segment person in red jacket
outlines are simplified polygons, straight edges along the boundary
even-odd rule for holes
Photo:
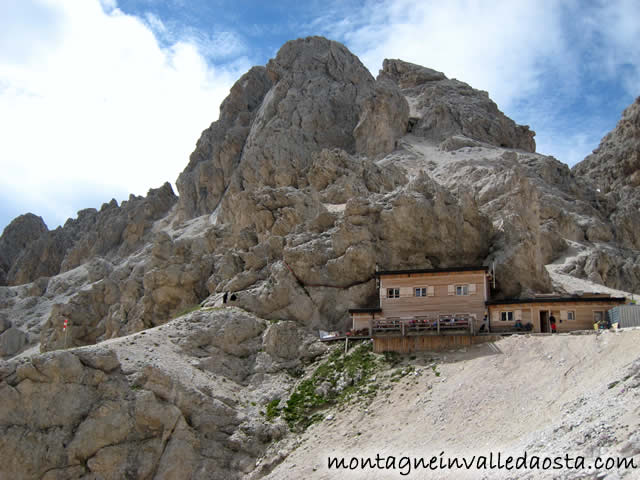
[[[552,314],[549,319],[550,321],[550,326],[552,334],[557,332],[556,327],[556,320],[554,316]]]

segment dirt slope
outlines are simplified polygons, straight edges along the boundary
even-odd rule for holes
[[[415,370],[396,383],[380,377],[381,391],[370,405],[356,405],[340,411],[328,412],[324,421],[311,427],[299,441],[292,440],[290,445],[273,447],[282,456],[289,448],[294,450],[266,479],[399,478],[640,478],[640,350],[640,329],[597,334],[540,336],[514,336],[498,342],[438,356],[426,354],[404,360],[404,365],[413,365]],[[398,458],[407,455],[429,458],[444,452],[445,456],[484,455],[499,451],[503,454],[565,456],[586,456],[585,467],[597,456],[633,456],[639,468],[604,472],[586,468],[582,470],[517,471],[435,472],[414,469],[407,475],[408,470],[327,470],[327,456],[351,457],[393,455]]]

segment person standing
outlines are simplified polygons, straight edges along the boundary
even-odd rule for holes
[[[556,320],[553,314],[551,314],[550,319],[549,317],[551,332],[553,333],[557,333]]]

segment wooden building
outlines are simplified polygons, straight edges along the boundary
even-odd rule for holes
[[[425,334],[433,333],[437,334],[472,333],[476,332],[486,313],[485,303],[489,297],[488,268],[483,266],[434,269],[421,269],[382,271],[375,272],[379,291],[379,307],[350,309],[353,330],[360,332],[368,329],[372,335],[374,327],[387,325],[388,328],[381,328],[381,333],[385,330],[391,333],[409,334],[417,330]],[[454,327],[467,325],[467,329]],[[456,325],[455,319],[461,320]],[[424,327],[427,323],[431,328]]]
[[[374,341],[374,350],[378,352],[389,351],[403,352],[457,348],[495,339],[494,334],[518,331],[530,331],[536,333],[551,332],[550,318],[554,316],[557,332],[592,329],[594,322],[605,320],[607,310],[625,303],[626,299],[611,297],[605,294],[589,294],[567,297],[540,295],[534,298],[522,299],[490,300],[490,275],[486,266],[434,269],[421,269],[380,271],[376,272],[380,306],[350,309],[353,333],[358,336],[371,336]]]
[[[556,321],[556,331],[560,333],[578,330],[592,329],[594,323],[605,319],[606,312],[612,308],[625,303],[626,298],[617,298],[599,294],[566,297],[556,297],[548,296],[525,299],[515,299],[488,301],[487,304],[489,312],[489,330],[493,332],[508,331],[513,330],[517,322],[523,325],[531,323],[533,332],[551,332],[549,319],[552,315]]]

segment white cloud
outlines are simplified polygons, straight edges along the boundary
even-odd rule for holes
[[[237,78],[250,67],[245,57],[222,67],[210,66],[194,41],[177,39],[164,49],[160,47],[153,33],[142,20],[122,13],[113,1],[97,0],[15,0],[0,8],[0,25],[19,20],[27,27],[16,43],[11,30],[0,30],[0,129],[3,139],[0,143],[1,190],[14,192],[13,202],[26,205],[41,204],[43,209],[56,214],[44,214],[49,227],[62,222],[81,208],[90,207],[82,200],[91,192],[103,192],[144,194],[150,188],[175,179],[184,167],[201,131],[217,118],[220,104]]]
[[[625,77],[621,81],[629,94],[636,96],[640,94],[640,42],[640,3],[635,0],[619,0],[615,1],[608,1],[597,4],[587,12],[582,23],[583,31],[592,41],[590,62],[592,70],[600,74],[607,74],[611,79],[621,74],[621,68]]]
[[[464,0],[414,2],[410,0],[389,0],[369,4],[365,10],[368,16],[365,24],[354,29],[352,23],[344,20],[337,23],[338,30],[330,33],[340,35],[375,75],[384,58],[400,58],[444,72],[448,76],[468,82],[477,88],[489,91],[500,106],[507,107],[518,97],[536,90],[539,86],[544,69],[540,59],[561,58],[566,48],[559,22],[558,1],[523,2],[502,0],[489,3]],[[557,64],[558,69],[571,66]]]

